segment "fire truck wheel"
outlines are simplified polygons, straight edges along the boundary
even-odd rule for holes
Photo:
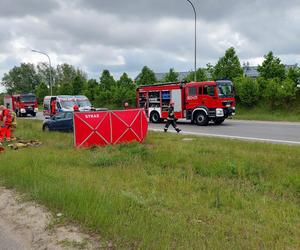
[[[150,117],[150,121],[154,123],[159,123],[160,121],[160,117],[158,112],[154,111],[152,113],[151,111]]]
[[[214,123],[217,125],[219,125],[223,123],[225,119],[223,118],[218,118],[214,120]]]
[[[32,113],[32,117],[36,117],[36,113]]]
[[[208,123],[209,122],[208,117],[204,112],[197,112],[194,116],[194,123],[198,125],[199,126],[206,126]]]

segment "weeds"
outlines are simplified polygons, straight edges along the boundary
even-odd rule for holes
[[[296,122],[300,122],[300,108],[296,107],[292,109],[285,109],[271,110],[265,107],[259,107],[249,108],[238,106],[237,108],[237,112],[235,118],[237,119],[248,120],[252,120],[273,121],[283,121]]]
[[[26,148],[18,151],[8,150],[0,156],[0,181],[5,185],[27,193],[34,199],[51,209],[54,214],[58,211],[63,213],[65,219],[78,222],[85,228],[99,232],[105,241],[111,242],[119,248],[170,249],[168,248],[191,249],[207,248],[212,249],[246,249],[269,248],[281,249],[285,248],[294,249],[300,248],[300,147],[209,138],[193,137],[192,141],[182,141],[183,136],[158,133],[149,133],[147,140],[142,144],[137,143],[87,149],[74,149],[71,134],[41,132],[41,123],[36,121],[20,121],[17,136],[27,139],[39,139],[44,143],[38,148]]]

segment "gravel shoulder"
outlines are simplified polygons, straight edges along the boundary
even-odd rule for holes
[[[0,187],[0,249],[16,249],[21,250],[26,249],[46,249],[50,250],[69,249],[99,249],[101,246],[98,239],[81,232],[77,226],[63,224],[63,214],[59,214],[55,217],[43,207],[33,202],[26,201],[23,196],[12,190]]]

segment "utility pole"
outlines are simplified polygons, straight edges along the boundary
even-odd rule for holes
[[[191,5],[193,9],[195,17],[195,37],[194,52],[194,81],[196,81],[196,77],[197,63],[197,15],[196,10],[193,4],[190,0],[187,0]]]
[[[45,55],[45,57],[46,55],[49,61],[49,76],[50,92],[51,97],[52,95],[52,71],[51,60],[48,54],[47,53],[35,50],[30,50],[33,52]]]

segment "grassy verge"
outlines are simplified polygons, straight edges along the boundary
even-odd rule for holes
[[[118,249],[131,248],[166,249],[172,248],[187,249],[255,249],[259,248],[278,249],[300,249],[300,147],[235,141],[222,139],[194,137],[192,141],[183,141],[184,136],[158,133],[150,133],[144,144],[134,144],[109,147],[77,150],[73,148],[72,135],[56,133],[42,134],[40,121],[20,121],[18,135],[24,138],[43,140],[43,146],[36,148],[28,148],[17,151],[8,151],[0,156],[0,177],[5,185],[27,193],[34,199],[50,208],[54,212],[62,212],[67,219],[78,222],[84,227],[100,233],[103,238],[113,240]]]
[[[252,120],[273,121],[283,121],[296,122],[300,122],[300,108],[296,107],[292,110],[269,110],[265,108],[261,107],[249,108],[238,106],[237,108],[237,112],[235,118],[235,119],[248,120]]]

